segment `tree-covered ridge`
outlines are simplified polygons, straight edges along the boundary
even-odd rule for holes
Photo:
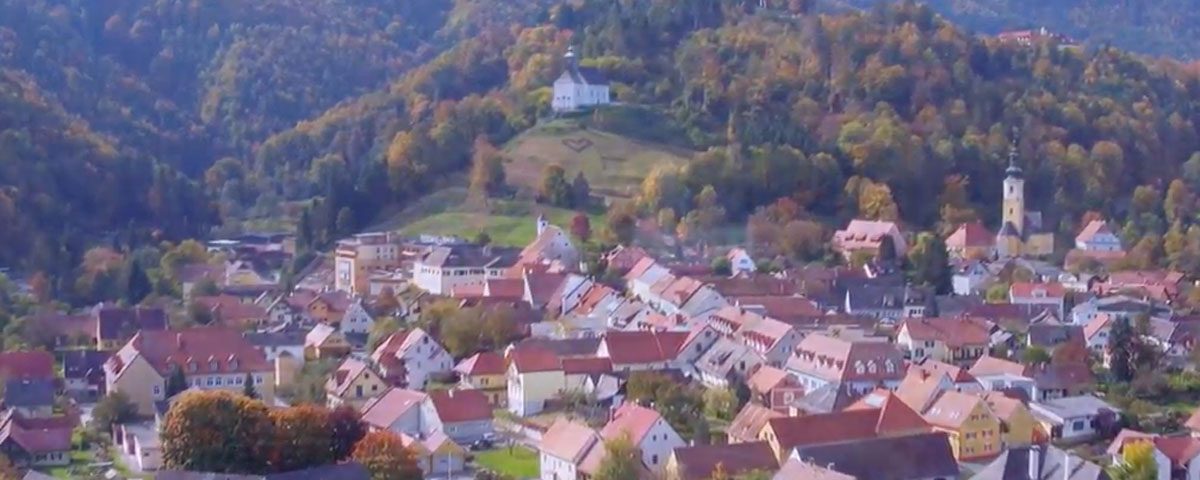
[[[1165,186],[1200,147],[1195,130],[1196,100],[1200,87],[1195,73],[1171,62],[1149,62],[1113,49],[1061,49],[1048,44],[1028,48],[977,38],[940,19],[927,7],[909,4],[863,13],[816,15],[802,9],[758,11],[743,1],[676,3],[642,0],[625,2],[579,1],[552,7],[546,24],[522,29],[515,38],[500,34],[484,44],[463,44],[394,84],[386,97],[396,105],[428,107],[470,93],[486,93],[504,113],[508,128],[493,124],[487,132],[519,130],[546,111],[549,83],[562,66],[556,55],[568,40],[580,45],[585,61],[607,72],[621,101],[652,106],[666,117],[626,119],[645,130],[674,128],[694,147],[710,150],[679,172],[662,172],[684,186],[649,206],[670,206],[682,218],[704,186],[713,186],[733,220],[781,197],[791,197],[812,214],[828,218],[896,215],[916,227],[931,228],[981,217],[993,225],[998,217],[999,183],[1017,129],[1017,159],[1028,172],[1030,204],[1042,205],[1050,227],[1071,238],[1082,215],[1091,209],[1123,219],[1129,207],[1123,195],[1144,184]],[[365,109],[381,97],[373,96],[353,107],[343,106],[274,138],[259,153],[259,166],[299,162],[303,172],[315,161],[333,155],[352,164],[363,159],[391,172],[393,194],[407,194],[403,179],[415,179],[430,167],[412,168],[410,163],[435,163],[450,170],[465,164],[466,150],[448,165],[435,149],[410,148],[431,131],[391,109]],[[1137,225],[1136,231],[1164,231],[1168,225],[1160,221]],[[347,150],[345,139],[366,140],[363,147]],[[485,60],[506,55],[507,64]],[[606,119],[614,112],[599,112],[594,118]],[[366,129],[385,123],[393,129]]]
[[[169,167],[124,150],[112,139],[92,131],[87,123],[66,113],[60,104],[43,92],[28,76],[0,69],[0,226],[0,263],[8,265],[39,265],[51,271],[70,268],[87,247],[83,232],[117,238],[138,231],[173,237],[196,235],[215,219],[210,204],[198,186]]]
[[[1045,27],[1051,30],[1094,45],[1110,44],[1133,52],[1186,59],[1200,58],[1200,10],[1190,0],[1135,0],[1115,1],[1093,0],[1070,0],[1049,2],[1033,0],[929,0],[929,4],[938,12],[952,21],[977,32],[993,34],[1003,31]],[[831,5],[849,5],[861,8],[874,8],[879,2],[872,0],[828,0]]]

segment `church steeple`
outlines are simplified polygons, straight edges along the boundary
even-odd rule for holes
[[[1008,166],[1005,172],[1007,177],[1012,177],[1019,178],[1023,176],[1023,172],[1021,168],[1017,166],[1016,162],[1017,160],[1017,129],[1013,128],[1013,136],[1010,147],[1008,158]]]
[[[567,68],[571,70],[577,70],[578,66],[578,60],[575,51],[574,46],[569,46],[564,56],[566,63]]]
[[[1025,211],[1023,171],[1017,164],[1016,129],[1013,130],[1013,141],[1009,155],[1009,163],[1005,172],[1006,176],[1003,182],[1003,193],[1002,232],[1010,231],[1018,236],[1025,235]]]

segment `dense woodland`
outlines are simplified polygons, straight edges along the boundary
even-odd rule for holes
[[[1120,1],[1064,0],[1050,2],[1034,0],[929,0],[929,4],[939,13],[947,16],[951,21],[980,32],[991,34],[1008,30],[1046,27],[1052,31],[1069,35],[1077,40],[1098,45],[1106,43],[1136,52],[1159,56],[1192,59],[1200,57],[1200,12],[1190,0],[1124,0]],[[847,5],[862,8],[873,8],[880,3],[876,0],[830,0],[827,4],[839,6]]]
[[[1090,211],[1120,221],[1127,239],[1144,241],[1134,258],[1147,265],[1171,263],[1191,271],[1200,270],[1200,240],[1194,192],[1200,187],[1200,138],[1197,134],[1200,73],[1185,64],[1141,58],[1104,46],[1065,50],[1052,43],[1020,48],[973,36],[938,17],[931,8],[910,3],[853,13],[817,14],[809,2],[721,0],[584,0],[580,1],[432,0],[401,2],[346,0],[241,2],[0,0],[0,226],[0,258],[0,263],[57,277],[75,277],[87,244],[101,242],[123,251],[150,240],[185,238],[240,219],[283,215],[294,204],[302,247],[318,247],[366,225],[388,206],[401,206],[482,161],[495,165],[494,148],[548,115],[550,84],[562,69],[561,53],[575,43],[587,64],[606,72],[623,107],[600,110],[584,119],[597,128],[698,150],[693,164],[652,174],[631,214],[679,222],[684,237],[700,237],[715,224],[777,224],[787,232],[817,235],[853,216],[898,219],[917,230],[945,231],[958,222],[979,218],[994,227],[999,216],[1000,178],[1013,144],[1028,179],[1029,204],[1043,210],[1050,225],[1066,242]],[[815,255],[811,245],[791,245],[788,253],[800,258]],[[780,231],[759,227],[757,235],[781,237]]]

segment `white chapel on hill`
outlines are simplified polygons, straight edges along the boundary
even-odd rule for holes
[[[588,67],[580,67],[573,47],[569,47],[565,55],[566,69],[554,83],[553,92],[552,109],[556,112],[567,112],[600,105],[606,105],[611,102],[609,81],[597,69]]]

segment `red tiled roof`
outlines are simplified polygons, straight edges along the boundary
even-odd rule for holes
[[[1094,239],[1095,236],[1099,234],[1111,234],[1113,233],[1105,220],[1093,220],[1088,223],[1076,237],[1076,242],[1088,242]]]
[[[562,368],[565,374],[596,374],[612,372],[612,363],[610,359],[597,357],[595,358],[563,358],[561,361]]]
[[[510,360],[515,367],[518,373],[528,373],[559,370],[561,367],[561,361],[559,357],[551,351],[541,348],[519,348],[513,349],[510,353]]]
[[[240,373],[269,371],[274,368],[266,359],[265,355],[242,336],[237,330],[220,327],[198,327],[179,330],[141,331],[130,340],[122,350],[131,349],[139,353],[161,374],[166,375],[172,365],[178,365],[187,373]]]
[[[1066,296],[1067,290],[1061,283],[1043,283],[1021,282],[1014,282],[1010,288],[1010,294],[1012,298],[1021,298],[1025,299],[1036,298],[1044,298],[1061,299]]]
[[[479,390],[468,389],[462,390],[435,391],[428,394],[440,420],[444,423],[453,423],[491,420],[493,413],[487,396]]]
[[[866,410],[878,410],[878,414],[875,429],[879,435],[928,431],[928,425],[918,412],[904,402],[895,394],[885,389],[879,389],[863,397],[845,409],[849,411]]]
[[[500,354],[493,352],[481,352],[465,359],[458,363],[454,368],[454,372],[465,375],[502,375],[505,371],[505,363],[504,359]]]
[[[752,392],[764,394],[780,386],[799,386],[798,382],[786,372],[780,369],[765,365],[756,370],[748,379],[747,384]]]
[[[899,380],[904,377],[906,368],[903,355],[894,344],[878,341],[852,341],[820,334],[810,334],[799,343],[794,354],[788,361],[788,369],[800,371],[833,382],[880,380]],[[863,366],[861,371],[856,367]]]
[[[954,429],[959,428],[970,416],[983,400],[981,397],[950,390],[942,393],[940,397],[926,410],[924,417],[927,422],[933,425]]]
[[[361,419],[364,423],[380,429],[387,429],[407,412],[413,408],[419,408],[420,404],[428,397],[422,392],[397,388],[390,388],[380,396],[370,400],[363,406]]]
[[[768,420],[767,424],[772,430],[782,451],[791,451],[794,447],[835,443],[874,438],[901,431],[927,431],[928,427],[920,417],[907,406],[902,406],[908,412],[898,414],[898,420],[882,422],[881,415],[884,410],[877,408],[848,409],[840,412],[797,417],[787,417]],[[889,407],[903,404],[897,400],[893,403],[889,401]],[[888,430],[881,430],[882,426]]]
[[[961,317],[939,317],[937,318],[905,318],[901,324],[900,331],[907,331],[912,339],[920,341],[936,341],[944,343],[951,347],[978,346],[985,346],[989,343],[990,337],[988,326],[979,320]]]
[[[1189,417],[1184,424],[1186,427],[1194,432],[1200,432],[1200,408],[1197,408]]]
[[[6,352],[0,353],[0,375],[7,379],[55,379],[55,359],[51,353],[43,351],[25,351],[23,352]]]
[[[634,445],[640,445],[645,437],[653,427],[662,417],[657,411],[631,403],[625,403],[614,413],[612,418],[603,428],[600,432],[601,437],[609,441],[613,440],[627,434]]]
[[[680,471],[679,480],[709,480],[718,466],[727,474],[735,476],[757,470],[770,471],[778,469],[778,462],[768,442],[748,442],[722,445],[702,445],[676,448],[673,453]]]
[[[600,442],[600,438],[596,431],[584,425],[559,417],[542,436],[539,446],[540,450],[554,456],[576,464],[582,461],[589,451]]]
[[[371,367],[364,362],[347,356],[326,381],[325,390],[331,392],[338,396],[344,395],[357,378],[365,373],[371,371]],[[377,377],[383,377],[379,373],[374,373]]]
[[[639,364],[671,361],[675,359],[684,343],[689,336],[689,332],[620,331],[608,331],[602,341],[607,348],[607,356],[611,359],[613,364]]]
[[[975,377],[966,369],[958,366],[931,359],[927,359],[921,362],[909,366],[909,374],[918,373],[924,374],[928,376],[935,376],[946,375],[953,383],[967,383],[976,381]]]
[[[1025,367],[1019,363],[986,355],[977,360],[970,369],[969,372],[975,377],[992,375],[1005,374],[1021,376],[1025,375]]]
[[[3,424],[0,428],[0,444],[11,440],[27,453],[32,455],[71,450],[72,446],[71,438],[74,427],[79,423],[75,417],[63,416],[44,418],[24,418],[10,410],[3,418]]]
[[[946,246],[952,248],[959,248],[988,247],[993,245],[995,241],[995,237],[988,229],[978,222],[963,223],[945,241]]]
[[[757,440],[759,434],[768,421],[775,418],[786,418],[784,414],[755,403],[747,403],[730,424],[726,431],[731,442],[745,442]]]

